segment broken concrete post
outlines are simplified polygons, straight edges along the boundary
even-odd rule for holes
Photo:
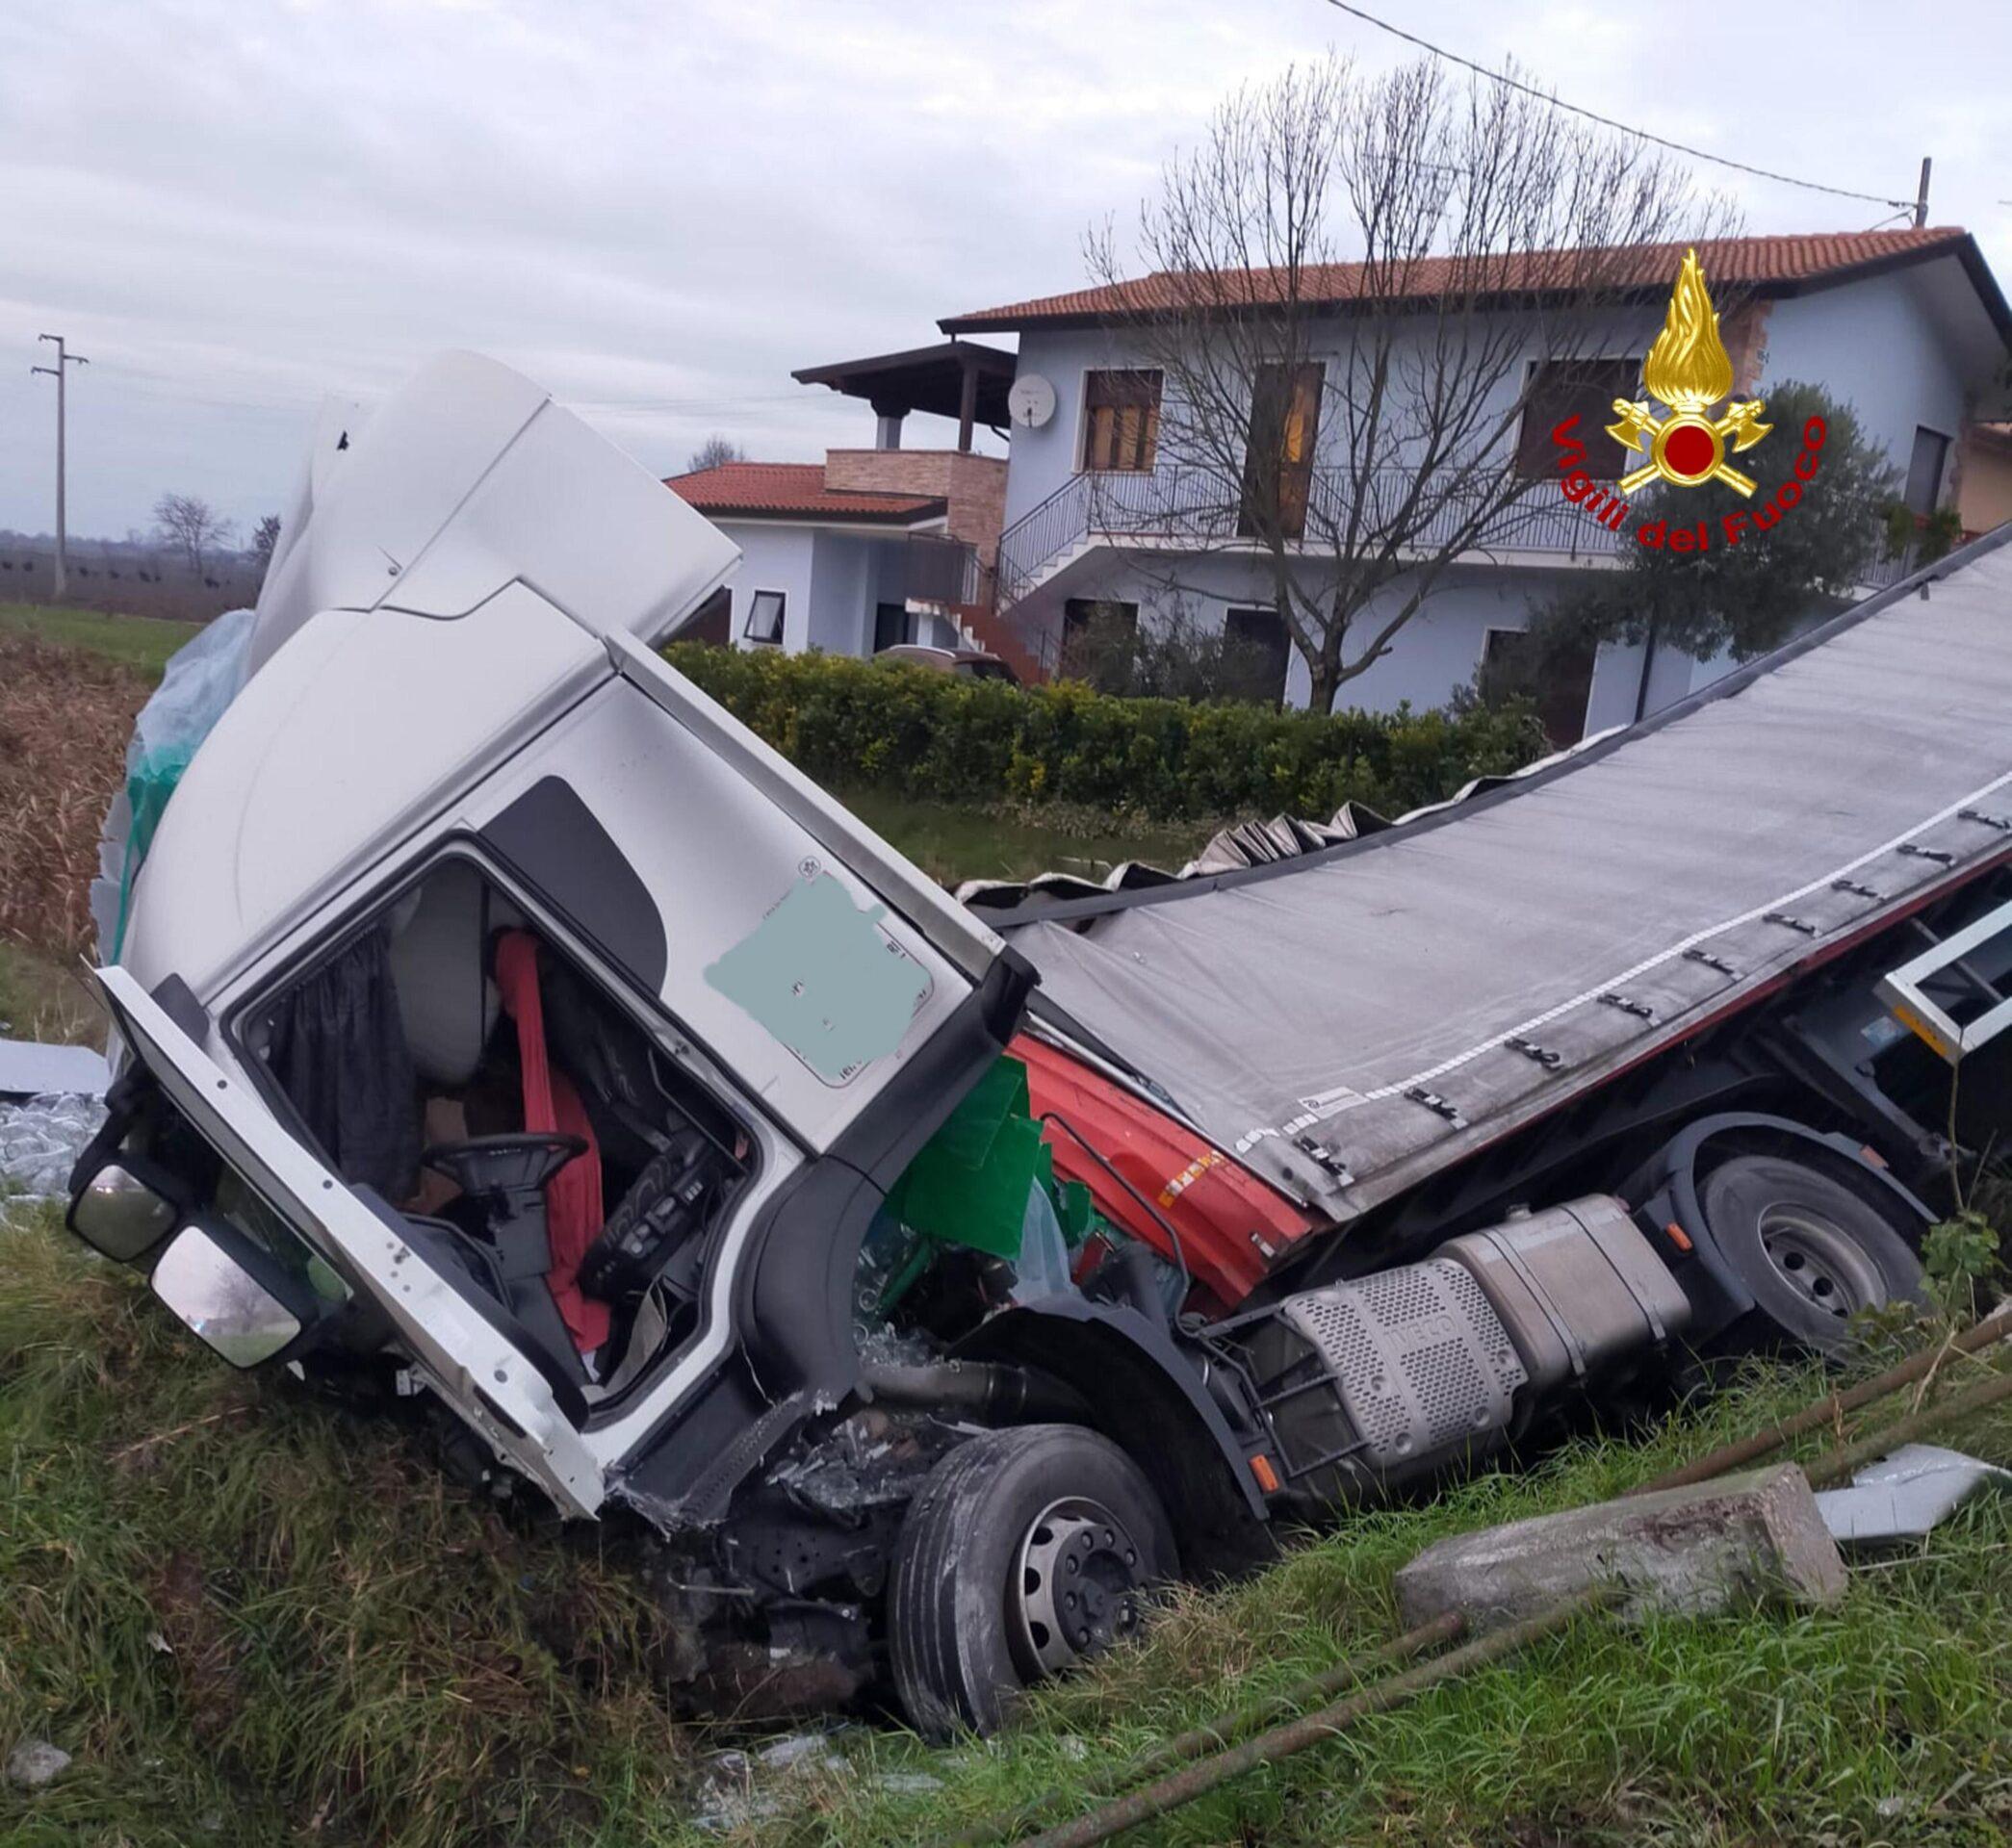
[[[1746,1603],[1825,1604],[1843,1597],[1846,1581],[1843,1561],[1801,1470],[1787,1464],[1704,1483],[1629,1498],[1448,1538],[1429,1547],[1397,1574],[1396,1584],[1403,1620],[1409,1627],[1457,1610],[1478,1630],[1526,1618],[1570,1594],[1600,1584],[1619,1584],[1626,1592],[1618,1613],[1626,1618],[1652,1609],[1705,1615]]]

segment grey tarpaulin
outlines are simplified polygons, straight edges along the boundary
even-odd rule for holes
[[[1683,1032],[1810,956],[2012,848],[2012,530],[1974,545],[1663,716],[1492,795],[1310,858],[1129,893],[1031,904],[990,921],[1040,967],[1042,1005],[1162,1088],[1212,1140],[1338,1217],[1348,1217]]]

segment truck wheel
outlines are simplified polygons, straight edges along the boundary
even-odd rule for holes
[[[904,1708],[920,1732],[939,1739],[965,1729],[997,1731],[1019,1690],[1138,1632],[1148,1589],[1178,1571],[1173,1530],[1160,1502],[1137,1466],[1112,1442],[1078,1426],[1048,1424],[988,1432],[964,1444],[939,1464],[909,1509],[897,1545],[890,1593],[889,1627],[894,1681]]]
[[[1819,1171],[1795,1162],[1768,1155],[1742,1155],[1725,1162],[1708,1176],[1699,1194],[1703,1217],[1728,1261],[1755,1296],[1761,1313],[1783,1336],[1820,1352],[1836,1351],[1849,1343],[1848,1320],[1859,1311],[1920,1296],[1922,1272],[1919,1261],[1889,1219],[1855,1193]]]

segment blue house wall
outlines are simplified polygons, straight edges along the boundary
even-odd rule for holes
[[[1866,431],[1904,474],[1918,424],[1949,436],[1951,456],[1970,415],[1979,313],[1975,288],[1952,256],[1765,303],[1757,394],[1787,378],[1814,382],[1854,407]],[[1571,581],[1571,568],[1556,557],[1504,558],[1452,569],[1382,659],[1344,686],[1341,703],[1385,711],[1400,703],[1436,706],[1473,680],[1490,629],[1523,629],[1533,610]],[[1267,565],[1227,551],[1184,557],[1092,552],[1028,600],[1015,618],[1038,635],[1053,636],[1069,597],[1135,603],[1149,625],[1182,618],[1213,629],[1230,607],[1271,604]],[[1085,375],[1091,370],[1150,363],[1121,328],[1025,331],[1020,340],[1019,372],[1043,374],[1056,389],[1056,412],[1045,428],[1013,431],[1004,512],[1007,528],[1072,481],[1081,455]],[[1728,658],[1701,662],[1668,649],[1660,651],[1644,681],[1640,648],[1611,645],[1600,650],[1586,713],[1588,731],[1627,721],[1700,687],[1736,665]],[[1661,326],[1661,309],[1626,313],[1576,344],[1578,350],[1640,354]],[[1763,480],[1793,459],[1794,432],[1778,430],[1754,456]],[[1393,586],[1358,619],[1357,635],[1371,631],[1404,593]],[[1305,702],[1307,670],[1294,654],[1286,697]],[[1338,440],[1338,419],[1323,416],[1323,449]],[[1532,361],[1540,358],[1534,317]]]

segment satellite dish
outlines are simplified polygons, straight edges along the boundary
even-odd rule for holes
[[[1011,422],[1018,426],[1033,429],[1045,425],[1053,417],[1056,406],[1056,394],[1046,377],[1037,373],[1024,373],[1018,376],[1010,389],[1008,405]]]

